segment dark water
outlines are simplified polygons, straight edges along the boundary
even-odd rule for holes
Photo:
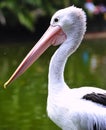
[[[51,48],[46,51],[32,66],[26,73],[19,78],[6,89],[3,89],[3,84],[9,77],[14,71],[24,57],[31,48],[33,45],[22,44],[20,45],[16,44],[12,45],[6,45],[1,44],[0,47],[0,130],[61,130],[47,118],[46,109],[47,87],[47,80],[48,68],[51,55],[52,55],[56,48],[51,47]],[[84,41],[81,45],[77,52],[70,57],[67,63],[65,71],[65,79],[69,86],[73,87],[86,86],[97,86],[106,89],[106,40],[100,40],[96,41]]]

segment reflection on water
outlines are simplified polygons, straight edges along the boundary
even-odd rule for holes
[[[50,48],[45,54],[40,57],[40,58],[25,74],[18,79],[6,89],[5,90],[2,88],[3,84],[9,77],[14,71],[28,51],[30,50],[32,45],[31,46],[27,45],[10,45],[12,46],[6,45],[0,45],[0,87],[1,85],[0,92],[0,129],[5,130],[43,130],[59,130],[59,128],[52,123],[48,118],[46,113],[46,109],[47,87],[47,77],[49,62],[50,58],[53,53],[55,49]],[[84,85],[91,86],[99,86],[105,89],[106,83],[106,42],[104,41],[94,41],[96,42],[92,41],[87,42],[85,41],[80,47],[75,54],[72,55],[68,61],[65,71],[65,78],[68,85],[73,87],[86,86]]]

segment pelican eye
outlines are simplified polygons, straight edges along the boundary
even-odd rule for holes
[[[55,17],[54,22],[58,22],[59,20],[60,19],[56,18]]]

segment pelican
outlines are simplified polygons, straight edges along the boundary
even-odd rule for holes
[[[64,80],[64,70],[66,62],[69,56],[76,51],[76,50],[79,46],[82,40],[86,30],[86,17],[85,12],[81,9],[74,6],[71,6],[64,9],[62,9],[56,12],[53,16],[51,20],[50,25],[46,32],[45,33],[35,46],[30,51],[10,78],[4,85],[5,88],[8,85],[12,82],[27,70],[40,56],[48,47],[52,45],[55,46],[60,45],[60,46],[54,54],[51,59],[49,68],[48,81],[48,90],[47,107],[47,111],[49,118],[63,130],[106,130],[106,90],[94,87],[86,87],[88,86],[77,88],[72,89],[68,87]]]

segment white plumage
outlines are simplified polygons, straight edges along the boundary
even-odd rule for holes
[[[21,75],[46,49],[52,44],[52,45],[56,45],[60,44],[60,46],[55,53],[52,58],[50,63],[48,81],[48,90],[47,109],[48,115],[52,121],[58,125],[62,130],[106,130],[106,90],[98,89],[100,88],[89,87],[85,87],[70,89],[67,85],[64,80],[64,70],[65,64],[68,58],[79,46],[82,40],[84,34],[86,30],[86,17],[84,11],[81,9],[80,9],[73,6],[57,11],[53,16],[50,23],[50,27],[49,30],[51,30],[51,27],[56,29],[52,33],[52,35],[47,32],[49,31],[47,31],[38,43],[34,47],[29,53],[15,72],[10,79],[6,82],[5,86]],[[44,46],[47,41],[46,47],[44,47]],[[44,49],[40,49],[40,47],[42,48]]]
[[[94,125],[96,125],[97,129],[96,127],[95,130],[105,130],[106,128],[106,106],[101,105],[93,102],[82,99],[82,97],[88,93],[96,92],[99,93],[104,93],[105,91],[100,89],[89,87],[83,87],[81,88],[70,89],[68,88],[63,88],[63,90],[59,91],[55,94],[49,95],[48,100],[48,115],[50,116],[51,120],[53,120],[58,126],[64,130],[94,130]],[[54,87],[58,87],[60,86],[56,86]]]

